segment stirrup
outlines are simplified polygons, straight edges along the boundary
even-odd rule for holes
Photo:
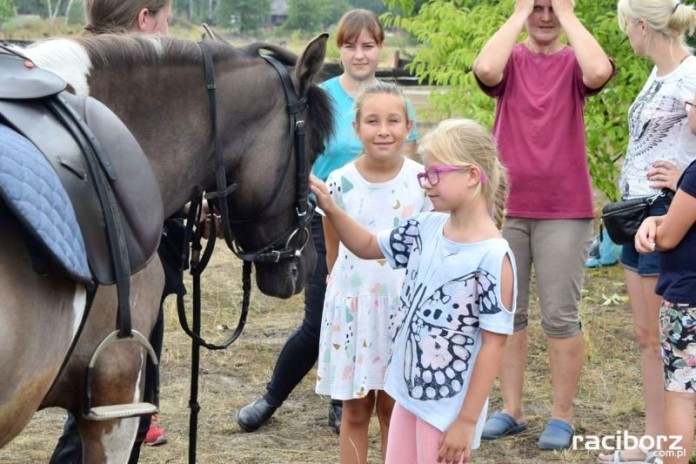
[[[115,343],[120,342],[136,342],[147,350],[151,362],[156,366],[158,365],[158,360],[153,348],[148,340],[141,333],[136,330],[131,330],[131,337],[119,337],[120,332],[117,330],[107,336],[99,345],[93,353],[86,371],[85,382],[85,394],[83,411],[87,411],[83,414],[84,418],[97,421],[101,421],[158,413],[158,405],[146,402],[132,403],[91,407],[91,398],[92,376],[96,361],[99,356],[106,348]],[[158,403],[157,397],[155,403]]]

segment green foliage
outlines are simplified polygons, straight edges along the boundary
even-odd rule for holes
[[[67,24],[84,26],[85,20],[84,3],[81,1],[74,1],[66,15],[66,22]]]
[[[493,120],[494,101],[483,94],[478,87],[471,71],[472,64],[484,44],[506,20],[513,10],[514,0],[489,1],[483,0],[431,0],[419,6],[415,0],[383,0],[390,11],[381,17],[387,26],[399,26],[415,36],[419,43],[411,68],[422,80],[449,87],[447,93],[434,93],[431,98],[439,117],[459,116],[473,118],[490,127]],[[594,187],[601,191],[610,199],[617,199],[617,162],[625,152],[628,138],[627,119],[628,108],[646,80],[651,64],[635,57],[627,40],[618,27],[615,10],[616,0],[594,0],[575,3],[577,16],[616,62],[617,74],[599,95],[588,99],[585,112],[589,165]]]
[[[386,8],[382,0],[351,0],[349,3],[352,8],[360,8],[369,10],[373,11],[377,14],[380,14],[386,11]]]
[[[6,21],[11,18],[15,15],[15,8],[13,0],[0,0],[0,25]]]
[[[345,0],[334,1],[332,0],[289,0],[288,5],[288,18],[282,27],[287,31],[298,30],[313,33],[323,29],[336,20],[346,11],[350,8]]]
[[[17,9],[17,14],[23,15],[30,14],[36,14],[46,16],[47,12],[46,4],[45,0],[22,0],[16,5]]]
[[[269,16],[270,6],[273,0],[219,0],[216,9],[216,14],[217,24],[223,27],[228,27],[239,33],[244,34],[256,31],[265,25]]]

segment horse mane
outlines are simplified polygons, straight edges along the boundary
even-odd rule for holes
[[[157,36],[146,34],[130,33],[132,34],[114,34],[82,35],[72,39],[85,48],[91,61],[92,66],[96,68],[125,67],[132,67],[139,64],[154,65],[165,63],[177,64],[196,63],[202,63],[201,51],[196,42],[164,36]],[[217,42],[211,41],[207,43],[215,56],[222,59],[240,56],[239,49]]]
[[[86,49],[94,67],[98,68],[115,67],[129,67],[139,64],[159,64],[163,62],[178,64],[202,62],[200,48],[196,42],[167,36],[155,36],[147,34],[109,34],[87,35],[78,36],[73,39]],[[236,47],[228,43],[210,40],[205,42],[215,58],[220,60],[243,57],[251,58],[258,57],[262,51],[268,52],[286,66],[294,66],[299,58],[293,53],[276,45],[259,42],[240,47]]]
[[[128,68],[141,64],[150,64],[155,65],[165,63],[177,64],[202,63],[201,50],[196,42],[165,36],[157,36],[142,34],[101,34],[99,35],[83,35],[73,39],[86,49],[92,65],[95,69],[112,68]],[[324,151],[325,142],[334,132],[333,107],[330,99],[323,90],[313,83],[307,90],[308,111],[307,118],[312,127],[313,135],[310,141],[310,150],[317,156]],[[227,43],[218,41],[205,41],[216,61],[235,58],[256,58],[263,51],[268,52],[286,66],[294,66],[298,59],[296,55],[285,49],[275,45],[259,42],[240,47],[235,47]]]
[[[298,58],[295,54],[281,47],[271,44],[256,42],[243,47],[244,52],[252,56],[257,56],[263,51],[270,52],[271,55],[285,65],[294,66]]]
[[[333,115],[335,110],[328,94],[316,84],[312,84],[307,90],[308,112],[307,117],[313,129],[314,134],[310,143],[310,149],[313,155],[312,164],[319,155],[325,151],[325,144],[334,133],[335,125]]]

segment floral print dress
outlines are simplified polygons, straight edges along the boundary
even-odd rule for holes
[[[331,271],[325,297],[318,360],[316,392],[341,400],[362,398],[371,390],[383,390],[385,373],[391,349],[395,315],[399,304],[399,298],[404,276],[404,270],[393,269],[383,260],[361,260],[340,243],[336,263]],[[392,228],[402,220],[420,212],[430,210],[431,204],[418,184],[416,174],[424,169],[421,164],[405,158],[399,173],[389,181],[382,183],[370,183],[361,176],[353,162],[331,173],[327,180],[327,186],[333,199],[350,216],[373,233]]]

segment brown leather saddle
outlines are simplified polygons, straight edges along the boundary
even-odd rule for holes
[[[60,77],[39,68],[18,56],[0,51],[0,120],[28,139],[39,149],[54,168],[72,203],[84,240],[89,264],[96,282],[102,284],[111,284],[117,282],[115,260],[126,262],[126,272],[131,275],[145,266],[158,248],[163,222],[163,209],[160,191],[150,164],[135,138],[115,114],[94,98],[74,95],[64,91],[66,84]],[[113,244],[116,235],[121,237],[121,250]],[[122,254],[123,260],[114,257],[114,252]]]

